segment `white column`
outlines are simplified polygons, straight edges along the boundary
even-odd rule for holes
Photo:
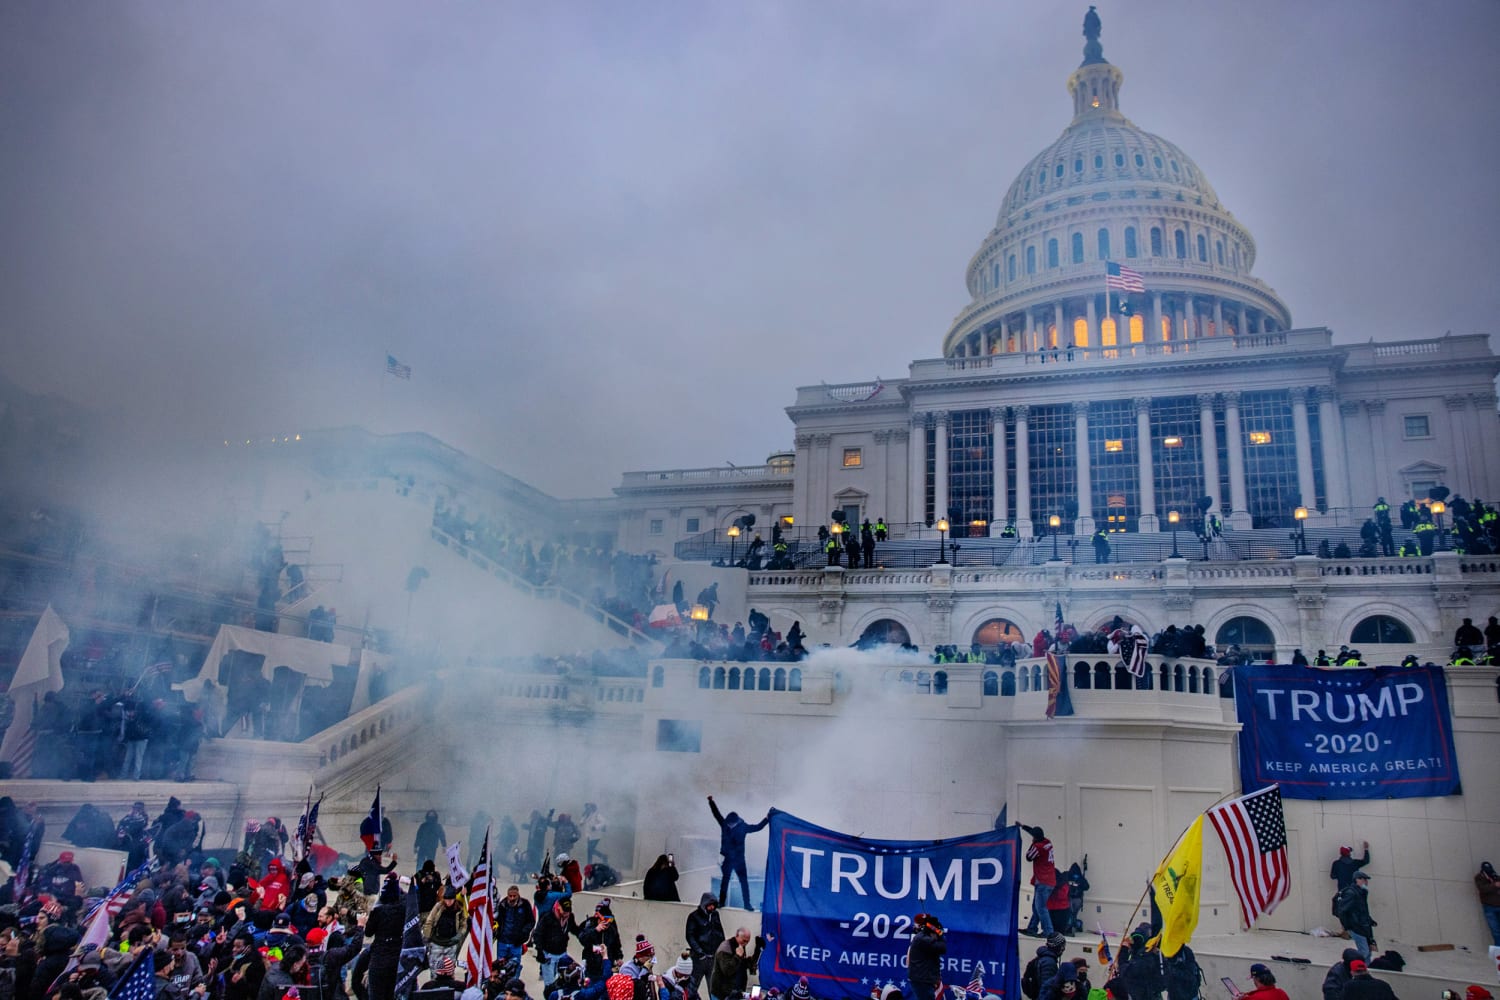
[[[1225,336],[1223,305],[1222,298],[1214,297],[1214,336],[1221,337]]]
[[[1037,350],[1037,339],[1035,335],[1035,322],[1032,310],[1029,308],[1025,310],[1025,330],[1024,332],[1025,342],[1024,351],[1031,352]]]
[[[1219,472],[1217,442],[1214,414],[1214,402],[1215,398],[1213,393],[1201,393],[1196,396],[1200,410],[1200,431],[1203,469],[1204,469],[1204,494],[1213,500],[1209,510],[1216,514],[1221,508],[1219,493]]]
[[[949,414],[945,411],[939,411],[934,414],[935,421],[934,446],[935,483],[934,496],[934,520],[948,517],[948,436]]]
[[[1247,311],[1243,301],[1238,305],[1238,318],[1236,328],[1236,335],[1243,336],[1248,334],[1247,321]]]
[[[1315,484],[1307,403],[1307,390],[1303,387],[1293,387],[1290,391],[1294,429],[1296,461],[1300,504],[1316,510]]]
[[[1240,394],[1237,390],[1223,393],[1225,408],[1226,441],[1229,469],[1229,480],[1232,512],[1228,520],[1235,528],[1249,528],[1252,522],[1247,509],[1248,501],[1245,477],[1243,447],[1239,410]]]
[[[1152,344],[1161,343],[1161,323],[1164,316],[1163,309],[1162,294],[1158,291],[1152,293],[1152,327],[1146,333],[1146,342]]]
[[[1342,418],[1338,407],[1336,394],[1330,385],[1318,388],[1321,444],[1328,508],[1334,512],[1349,507],[1347,471],[1345,465],[1345,455],[1343,443]]]
[[[1016,517],[1018,534],[1024,537],[1032,536],[1028,429],[1029,405],[1021,404],[1012,408],[1015,419],[1016,465]]]
[[[793,515],[795,524],[805,526],[811,522],[812,514],[811,497],[812,434],[800,433],[794,437],[795,453],[793,476]]]
[[[1089,343],[1091,348],[1098,348],[1102,346],[1102,326],[1098,317],[1098,309],[1094,295],[1088,295],[1086,302],[1087,326]]]
[[[1377,497],[1383,495],[1389,498],[1399,492],[1397,483],[1391,478],[1384,415],[1386,404],[1385,398],[1369,399],[1364,401],[1369,423],[1369,438],[1374,455],[1375,493]]]
[[[1138,458],[1138,481],[1140,501],[1140,513],[1138,519],[1138,530],[1143,533],[1156,532],[1159,528],[1155,497],[1153,444],[1150,429],[1150,417],[1151,399],[1147,397],[1138,397],[1134,400],[1136,419],[1136,443]]]
[[[1057,343],[1059,347],[1064,347],[1069,341],[1064,326],[1064,310],[1061,302],[1054,302],[1054,324],[1056,332]]]
[[[1187,322],[1185,315],[1186,303],[1179,303],[1175,313],[1173,324],[1172,337],[1173,341],[1181,341],[1186,340],[1188,335]]]
[[[924,507],[926,481],[925,458],[925,433],[927,417],[925,413],[912,414],[910,425],[908,471],[909,498],[906,521],[916,523],[925,520]]]
[[[990,411],[992,422],[992,454],[993,466],[992,489],[992,516],[990,530],[990,536],[998,536],[1008,521],[1009,515],[1006,484],[1007,449],[1005,427],[1006,411],[1004,407],[993,407]]]
[[[1076,458],[1078,517],[1075,525],[1071,526],[1077,535],[1092,535],[1094,531],[1094,520],[1092,511],[1091,458],[1089,443],[1089,424],[1088,420],[1089,402],[1085,400],[1076,400],[1073,404],[1075,420],[1075,448]]]

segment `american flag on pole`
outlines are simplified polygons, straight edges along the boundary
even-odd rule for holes
[[[982,998],[986,996],[986,992],[984,984],[983,963],[976,962],[974,972],[965,992],[968,997],[975,998]]]
[[[1272,786],[1211,808],[1207,814],[1220,838],[1229,862],[1231,880],[1239,900],[1246,927],[1253,927],[1260,916],[1271,912],[1290,892],[1290,882],[1286,831],[1279,785]]]
[[[1130,673],[1137,678],[1143,677],[1146,672],[1146,660],[1148,641],[1144,634],[1138,634],[1132,631],[1124,635],[1120,641],[1122,659]]]
[[[487,830],[479,859],[472,875],[468,890],[469,929],[465,962],[467,970],[466,985],[475,986],[484,983],[489,977],[495,954],[493,930],[494,906],[494,889],[488,854],[489,834]]]
[[[311,802],[311,794],[309,791],[309,805],[299,819],[295,840],[293,847],[294,859],[299,861],[306,858],[313,843],[317,827],[318,817],[322,796],[315,803]]]
[[[1131,268],[1111,261],[1106,261],[1106,285],[1107,289],[1129,292],[1143,293],[1145,289],[1141,273]]]
[[[400,363],[394,355],[388,354],[386,361],[385,373],[401,379],[410,379],[412,375],[412,368],[408,365]]]

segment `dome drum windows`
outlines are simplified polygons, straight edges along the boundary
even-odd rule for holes
[[[1199,262],[1208,263],[1207,241],[1205,235],[1199,234],[1196,238],[1196,242],[1198,258]]]
[[[1084,239],[1082,233],[1073,233],[1070,240],[1071,246],[1071,259],[1073,264],[1082,264],[1084,261]]]
[[[1137,232],[1135,226],[1128,226],[1125,230],[1125,254],[1127,258],[1136,258],[1138,255],[1138,249]]]
[[[1108,229],[1100,228],[1097,233],[1097,254],[1099,259],[1107,261],[1110,257],[1110,234]]]
[[[1158,227],[1152,227],[1150,230],[1150,244],[1151,256],[1156,257],[1164,256],[1163,235],[1162,230]]]
[[[1056,268],[1060,266],[1060,262],[1059,245],[1057,239],[1053,238],[1048,240],[1047,249],[1047,266],[1050,268]]]
[[[1035,275],[1037,270],[1036,251],[1036,247],[1033,245],[1026,248],[1026,271],[1027,275]]]
[[[1186,233],[1180,229],[1174,232],[1174,248],[1176,257],[1180,259],[1186,259],[1187,255]]]

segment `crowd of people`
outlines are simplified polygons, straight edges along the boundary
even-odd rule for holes
[[[657,584],[657,558],[653,555],[641,555],[551,540],[539,542],[484,516],[470,520],[462,509],[450,507],[441,498],[433,510],[433,526],[534,586],[558,584],[586,597],[594,604],[638,628],[644,628]]]
[[[722,622],[688,620],[679,625],[669,634],[662,656],[668,658],[741,662],[799,662],[809,655],[800,621],[795,621],[785,634],[772,628],[768,616],[752,607],[747,616],[747,622],[736,621],[732,626]]]

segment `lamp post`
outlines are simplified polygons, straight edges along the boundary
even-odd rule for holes
[[[1300,505],[1295,508],[1293,513],[1296,529],[1293,536],[1297,544],[1297,555],[1304,556],[1309,554],[1306,543],[1305,524],[1308,514],[1308,508],[1304,505]]]
[[[737,539],[741,535],[741,530],[738,524],[733,524],[727,529],[727,534],[730,539],[731,544],[730,565],[735,565],[735,550]]]
[[[1056,514],[1051,514],[1048,520],[1049,532],[1052,537],[1052,561],[1059,561],[1060,557],[1058,552],[1057,539],[1057,534],[1061,524],[1061,520],[1060,516]]]
[[[1177,559],[1181,559],[1182,557],[1178,549],[1177,536],[1180,520],[1180,513],[1174,509],[1168,512],[1168,520],[1172,530],[1173,547],[1170,558]]]
[[[937,521],[936,526],[940,533],[940,548],[939,557],[937,561],[937,565],[944,565],[948,564],[948,560],[946,556],[946,533],[950,527],[949,521],[945,518],[941,518]]]
[[[1446,552],[1447,548],[1443,523],[1443,515],[1446,511],[1446,503],[1441,500],[1433,500],[1430,504],[1429,509],[1433,517],[1437,532],[1437,550]]]

